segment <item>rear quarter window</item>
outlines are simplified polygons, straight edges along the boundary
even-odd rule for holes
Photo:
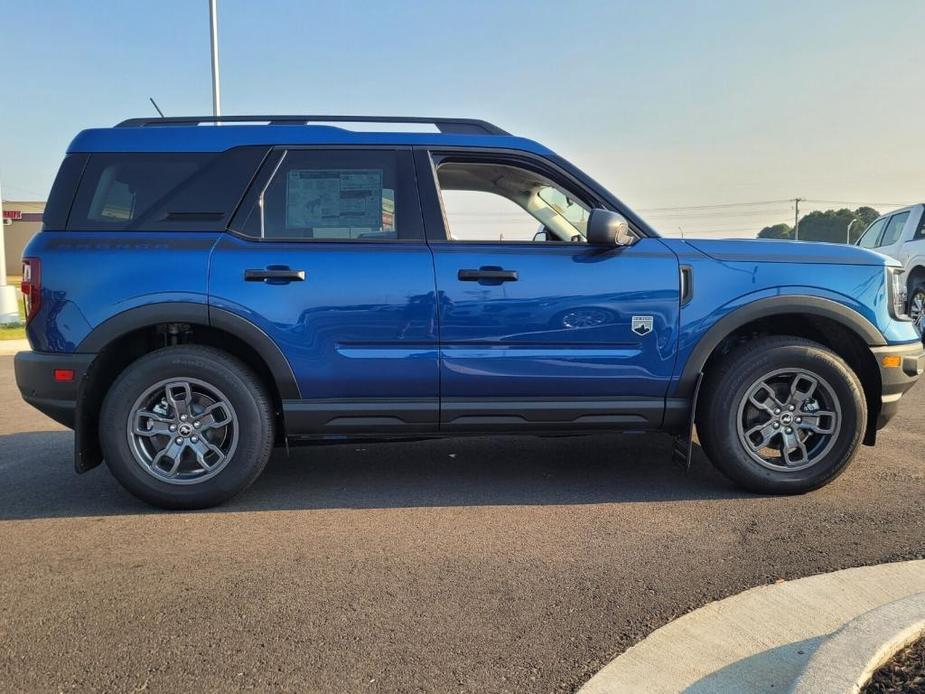
[[[107,153],[91,154],[85,166],[67,222],[68,230],[171,231],[203,231],[224,230],[239,201],[267,151],[266,147],[242,147],[219,153]]]
[[[83,153],[73,153],[66,156],[60,167],[54,182],[43,213],[43,229],[50,230],[62,230],[66,228],[67,220],[76,191],[89,156]]]

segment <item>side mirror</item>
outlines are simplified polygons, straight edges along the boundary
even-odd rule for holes
[[[587,224],[587,242],[592,245],[619,247],[629,246],[636,242],[637,238],[630,229],[627,221],[621,214],[600,208],[596,208],[591,211]]]

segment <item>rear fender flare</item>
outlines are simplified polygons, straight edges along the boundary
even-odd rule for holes
[[[134,331],[165,323],[186,323],[217,328],[234,335],[255,350],[268,369],[282,399],[301,399],[300,390],[290,365],[280,349],[263,330],[246,319],[233,313],[195,302],[162,302],[129,309],[106,320],[91,331],[78,346],[76,352],[98,355],[116,340]],[[99,402],[85,403],[89,380],[93,378],[93,366],[101,361],[95,357],[79,387],[74,427],[75,435],[75,468],[78,473],[86,472],[103,462],[97,434]]]
[[[115,340],[133,331],[164,323],[187,323],[212,327],[235,335],[257,352],[269,370],[282,399],[301,399],[301,394],[291,366],[277,344],[261,329],[250,321],[234,313],[202,303],[184,302],[162,302],[129,309],[113,316],[96,327],[82,340],[75,351],[83,353],[97,353],[102,351]]]

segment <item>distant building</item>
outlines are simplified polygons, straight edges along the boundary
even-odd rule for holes
[[[45,201],[11,201],[4,200],[2,204],[3,214],[3,222],[2,231],[4,235],[6,260],[6,271],[8,275],[20,276],[21,272],[21,258],[24,247],[35,233],[41,228],[43,214],[45,206]]]

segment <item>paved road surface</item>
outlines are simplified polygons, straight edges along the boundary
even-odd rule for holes
[[[71,435],[18,401],[9,357],[0,357],[0,689],[7,691],[230,691],[252,689],[337,692],[572,692],[612,657],[672,618],[704,603],[755,585],[851,566],[925,556],[925,388],[918,386],[877,449],[864,449],[849,471],[828,488],[802,497],[764,498],[739,493],[713,471],[701,454],[687,477],[670,463],[667,437],[623,435],[565,439],[491,438],[401,444],[347,445],[279,452],[253,489],[219,510],[194,513],[157,513],[126,495],[103,466],[83,476],[73,475]]]

